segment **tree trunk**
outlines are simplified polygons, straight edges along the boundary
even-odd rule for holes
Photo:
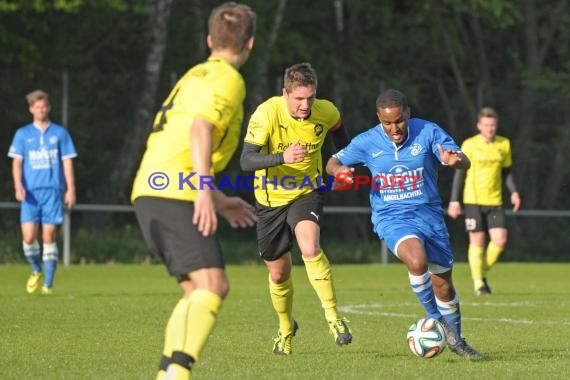
[[[199,58],[200,57],[205,57],[207,53],[206,39],[206,35],[204,31],[207,30],[205,23],[207,19],[205,15],[204,16],[202,1],[200,0],[193,0],[193,9],[195,15],[193,25],[194,23],[194,32],[197,37],[196,40],[196,45]]]
[[[482,81],[483,96],[480,99],[484,104],[477,104],[477,108],[487,104],[493,105],[495,100],[492,88],[491,72],[487,53],[487,49],[484,42],[483,33],[478,17],[471,15],[469,17],[469,21],[475,42],[475,47],[478,59],[479,74]]]
[[[435,22],[442,37],[444,47],[447,53],[447,58],[457,85],[458,92],[463,100],[467,114],[469,120],[473,122],[476,118],[476,113],[473,102],[469,95],[462,71],[455,52],[452,39],[441,15],[441,6],[440,1],[436,0],[432,2],[435,16]]]
[[[343,110],[343,96],[345,84],[343,80],[344,76],[343,70],[345,61],[344,58],[344,50],[345,52],[344,43],[344,7],[343,0],[334,0],[333,4],[335,13],[336,39],[336,59],[333,63],[333,76],[334,80],[333,87],[333,92],[334,102],[341,111]]]
[[[252,101],[251,106],[253,111],[265,98],[268,78],[267,77],[267,70],[270,58],[279,34],[286,7],[287,0],[279,0],[275,12],[271,30],[267,42],[266,48],[263,54],[259,57],[256,69],[256,75],[257,79],[252,94]]]
[[[547,50],[552,46],[554,33],[559,28],[563,11],[567,5],[568,0],[561,0],[557,5],[549,20],[539,25],[535,0],[525,0],[525,10],[524,37],[526,50],[525,58],[526,69],[524,73],[526,80],[533,79],[542,73]],[[517,178],[530,178],[533,162],[531,162],[535,156],[533,149],[533,127],[535,123],[535,110],[538,100],[538,94],[533,86],[526,84],[522,92],[522,98],[520,102],[520,119],[518,123],[517,136],[513,144],[518,152],[518,160],[514,163]],[[533,188],[521,188],[523,199],[526,199],[525,206],[531,208],[539,206],[541,196],[539,187],[544,184],[540,181],[533,184]],[[557,195],[551,194],[552,199]]]
[[[124,142],[115,166],[112,171],[108,185],[108,200],[123,203],[129,200],[127,192],[130,187],[136,167],[140,161],[140,157],[144,147],[145,140],[151,128],[152,118],[155,111],[156,94],[167,42],[168,24],[172,2],[172,0],[152,0],[151,5],[151,11],[149,15],[149,25],[151,29],[151,40],[145,63],[145,74],[140,92],[140,100],[135,111],[134,122],[129,132],[125,136]]]

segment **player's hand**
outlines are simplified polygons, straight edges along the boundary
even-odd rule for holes
[[[241,198],[237,197],[225,197],[222,201],[218,202],[218,210],[223,217],[228,221],[233,228],[242,228],[251,227],[255,225],[257,218],[254,212],[254,208],[248,203]]]
[[[202,233],[203,236],[208,236],[215,233],[218,225],[216,212],[211,192],[206,190],[200,190],[194,203],[194,212],[192,220],[194,225],[196,225],[198,230]]]
[[[76,197],[75,190],[71,189],[68,189],[65,194],[64,199],[64,204],[68,207],[66,208],[71,209],[75,206],[76,202]]]
[[[26,191],[24,187],[20,185],[15,187],[15,197],[17,201],[22,202],[25,200],[26,195]]]
[[[340,189],[345,189],[350,186],[351,186],[354,181],[353,174],[355,168],[344,165],[340,165],[337,169],[334,177],[333,190]]]
[[[459,202],[450,202],[448,206],[448,210],[447,212],[450,217],[454,219],[457,219],[461,213],[461,206]]]
[[[284,157],[284,163],[289,164],[297,163],[302,161],[308,153],[307,149],[303,146],[302,146],[299,141],[289,146],[283,153]]]
[[[453,150],[450,149],[444,150],[441,144],[437,144],[440,156],[440,161],[445,165],[452,166],[450,167],[455,167],[458,163],[462,161],[462,156],[461,158],[460,152]]]
[[[513,206],[513,212],[517,212],[520,208],[521,204],[521,201],[520,196],[518,192],[515,192],[511,194],[511,202]]]

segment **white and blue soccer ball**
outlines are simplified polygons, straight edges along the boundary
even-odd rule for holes
[[[446,344],[445,333],[440,323],[436,320],[432,318],[422,318],[411,325],[408,330],[407,337],[408,345],[413,354],[421,358],[432,358],[444,351]]]

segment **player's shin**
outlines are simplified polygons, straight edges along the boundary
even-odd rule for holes
[[[485,266],[487,271],[497,262],[500,256],[504,249],[504,248],[497,245],[492,241],[491,240],[487,246],[485,258],[486,259]]]
[[[183,348],[183,352],[191,356],[194,360],[198,360],[202,351],[205,346],[210,335],[214,328],[218,313],[221,308],[223,300],[220,296],[206,289],[196,289],[191,294],[189,300],[190,304],[186,318],[185,334],[185,339]]]
[[[278,316],[279,322],[279,330],[285,337],[293,332],[292,310],[294,289],[292,279],[290,278],[279,284],[274,283],[269,275],[269,290],[272,303],[275,310]]]
[[[436,319],[439,319],[441,316],[436,303],[434,291],[433,290],[431,276],[429,272],[425,272],[425,273],[419,276],[408,273],[410,283],[413,291],[420,302],[424,308],[428,317]]]
[[[315,257],[310,259],[303,257],[308,277],[311,284],[318,296],[325,312],[325,317],[327,321],[336,320],[338,317],[336,297],[335,291],[332,279],[330,264],[323,250]]]
[[[23,247],[23,251],[27,261],[31,264],[34,273],[40,273],[42,270],[40,256],[40,249],[39,244],[36,239],[32,244],[28,244],[24,242],[22,243]]]
[[[461,315],[460,311],[459,298],[456,291],[453,299],[449,301],[443,301],[436,298],[437,305],[440,312],[450,326],[454,328],[460,337],[461,335]]]
[[[472,278],[474,283],[474,288],[476,290],[484,286],[483,280],[484,274],[484,261],[483,254],[484,256],[484,251],[483,247],[469,245],[468,252],[468,260]]]
[[[159,367],[159,372],[156,379],[161,380],[165,378],[167,368],[171,361],[172,353],[176,348],[180,349],[183,345],[183,336],[178,332],[184,331],[186,324],[186,316],[189,305],[189,299],[181,298],[173,309],[165,330],[165,341],[161,361]]]
[[[45,282],[44,286],[48,288],[52,288],[54,280],[57,267],[58,255],[58,251],[56,243],[43,243],[43,260],[45,271]]]

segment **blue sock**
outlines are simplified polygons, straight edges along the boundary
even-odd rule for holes
[[[40,249],[39,244],[36,239],[32,244],[28,244],[23,241],[23,248],[24,254],[27,260],[31,264],[34,273],[40,273],[42,270],[40,258]]]
[[[45,271],[45,281],[44,286],[51,288],[53,285],[56,269],[57,268],[58,252],[56,243],[43,244],[43,259]]]
[[[441,313],[445,319],[447,323],[455,329],[457,333],[461,336],[461,315],[459,303],[459,298],[457,292],[455,292],[455,297],[450,301],[442,301],[436,298],[437,305]]]
[[[408,273],[409,278],[412,289],[416,295],[418,299],[426,311],[427,316],[431,318],[438,319],[442,316],[437,306],[435,296],[432,285],[431,276],[429,272],[423,274],[418,276]]]

